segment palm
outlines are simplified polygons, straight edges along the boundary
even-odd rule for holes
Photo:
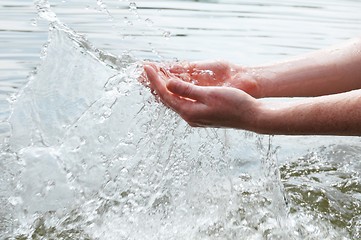
[[[184,63],[178,64],[170,66],[170,72],[177,76],[185,81],[194,83],[201,86],[219,86],[224,85],[233,86],[235,83],[235,78],[239,71],[239,67],[234,66],[226,62],[222,61],[211,61],[213,62],[206,61],[208,62]]]
[[[250,75],[245,73],[245,68],[229,63],[225,61],[205,61],[201,62],[188,63],[188,62],[177,64],[170,66],[170,72],[184,81],[191,82],[197,85],[204,86],[227,86],[236,88],[244,91],[253,96],[257,97],[258,95],[257,82]]]

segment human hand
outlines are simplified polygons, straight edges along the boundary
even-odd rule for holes
[[[186,82],[190,82],[196,85],[203,86],[225,86],[237,88],[242,90],[255,97],[259,97],[260,89],[254,74],[249,73],[248,69],[225,61],[217,60],[215,61],[179,62],[175,63],[171,63],[164,66],[159,66],[161,65],[153,63],[151,64],[157,68],[161,68],[167,71],[182,80]]]
[[[251,130],[255,131],[257,127],[257,119],[261,111],[262,107],[260,102],[243,91],[232,87],[222,86],[200,86],[189,83],[185,81],[175,74],[169,73],[154,65],[143,65],[152,89],[157,93],[161,101],[176,112],[186,121],[192,126],[197,127],[203,127],[207,126],[214,127],[227,127]]]

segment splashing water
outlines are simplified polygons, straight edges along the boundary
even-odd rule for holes
[[[272,198],[265,197],[261,191],[263,176],[253,175],[259,164],[253,163],[254,153],[238,146],[241,141],[245,147],[253,142],[242,138],[239,134],[233,134],[223,131],[190,129],[171,112],[155,102],[152,96],[136,79],[139,75],[139,70],[135,62],[125,56],[108,63],[109,56],[92,49],[86,41],[62,26],[54,24],[50,31],[50,39],[46,57],[33,81],[28,84],[14,104],[10,120],[12,131],[7,146],[8,159],[19,172],[14,179],[15,188],[9,202],[13,209],[12,218],[18,219],[13,230],[15,236],[51,236],[86,237],[112,239],[155,239],[213,237],[236,236],[242,232],[233,229],[242,227],[251,234],[261,234],[251,227],[259,225],[262,218],[271,217],[263,220],[267,228],[278,229],[277,218],[284,217],[273,211],[270,201],[274,202]],[[245,226],[239,225],[242,219],[248,222]],[[227,140],[228,144],[224,145],[223,140]],[[241,166],[245,171],[239,172]]]
[[[148,90],[138,83],[139,69],[135,61],[128,56],[114,57],[92,47],[90,43],[51,17],[52,22],[44,60],[33,80],[29,82],[15,102],[9,121],[12,131],[3,152],[12,169],[19,169],[11,184],[15,184],[8,202],[12,210],[8,215],[8,220],[17,219],[7,230],[12,236],[25,237],[84,237],[112,239],[155,239],[213,237],[237,236],[243,232],[233,230],[241,227],[251,234],[260,235],[259,231],[253,229],[252,225],[258,226],[262,217],[277,215],[263,221],[267,228],[278,229],[278,213],[274,212],[269,200],[259,189],[264,186],[258,180],[265,177],[252,174],[260,165],[252,161],[254,152],[232,144],[243,142],[245,147],[253,142],[241,138],[239,134],[231,134],[226,131],[190,129],[171,112],[155,102]],[[250,200],[260,203],[251,208]],[[246,201],[249,209],[244,209],[242,201]],[[244,227],[238,222],[242,220],[248,222]],[[241,165],[245,172],[238,171]],[[227,146],[222,140],[227,139]],[[244,184],[249,185],[246,191]]]
[[[39,15],[51,22],[46,50],[42,63],[33,77],[12,103],[12,113],[8,121],[12,132],[1,146],[2,166],[4,170],[1,200],[5,207],[0,210],[0,228],[3,238],[19,239],[245,239],[301,239],[328,238],[333,240],[348,234],[344,231],[334,229],[323,222],[316,221],[306,214],[290,215],[277,164],[276,151],[272,143],[272,137],[260,136],[240,131],[190,128],[171,111],[155,101],[149,90],[137,81],[141,71],[140,63],[129,55],[115,56],[93,47],[89,41],[59,22],[46,1],[38,1]]]

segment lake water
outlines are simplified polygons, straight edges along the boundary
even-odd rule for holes
[[[331,45],[361,35],[361,1],[286,1],[282,0],[136,1],[95,0],[91,1],[44,1],[3,0],[0,4],[0,198],[0,239],[361,239],[361,141],[359,137],[308,136],[304,137],[268,136],[235,130],[190,128],[176,115],[154,100],[149,91],[136,80],[140,73],[139,61],[146,59],[158,61],[224,59],[241,64],[250,65],[279,60]]]

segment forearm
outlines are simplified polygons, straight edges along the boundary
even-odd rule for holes
[[[286,103],[279,104],[275,107],[271,107],[269,103],[262,103],[260,109],[258,116],[255,122],[255,131],[260,133],[288,135],[292,134],[303,135],[309,134],[312,135],[356,135],[361,136],[361,90],[357,90],[349,92],[333,95],[319,97],[307,98]]]
[[[361,88],[361,38],[357,39],[353,39],[341,45],[318,51],[286,61],[263,66],[246,68],[246,74],[251,75],[256,80],[257,86],[257,90],[256,97],[267,97],[318,96],[338,93]]]

